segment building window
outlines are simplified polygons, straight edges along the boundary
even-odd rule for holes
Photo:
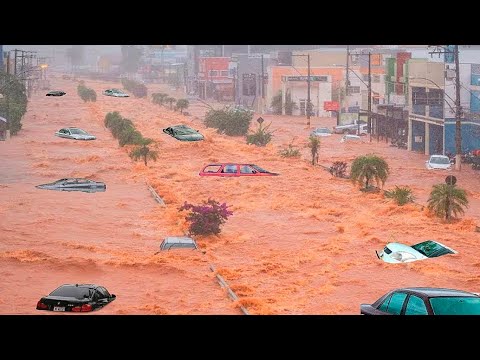
[[[256,74],[243,74],[242,77],[242,92],[243,96],[255,96],[256,94]]]
[[[216,76],[218,76],[218,71],[216,70],[210,70],[209,74],[211,77]]]
[[[225,77],[229,76],[229,71],[227,70],[222,70],[221,72],[221,76]]]
[[[356,94],[360,93],[360,86],[349,86],[348,89],[348,94]]]
[[[470,111],[473,113],[480,113],[480,91],[471,91],[470,107]]]

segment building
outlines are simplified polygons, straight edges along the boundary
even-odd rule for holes
[[[199,60],[198,87],[198,93],[201,99],[214,99],[218,101],[234,101],[234,81],[229,69],[231,60],[229,57],[200,57]]]
[[[255,110],[259,112],[264,112],[264,100],[266,97],[266,86],[268,83],[267,69],[271,62],[271,58],[269,54],[239,54],[234,56],[236,60],[236,72],[234,67],[232,70],[235,77],[235,103]],[[263,85],[262,82],[262,72],[263,74]]]

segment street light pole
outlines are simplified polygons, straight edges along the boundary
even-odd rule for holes
[[[367,128],[368,126],[369,140],[371,143],[372,139],[372,135],[371,137],[372,129],[371,109],[372,103],[372,99],[371,78],[371,52],[369,52],[368,57],[368,123]]]
[[[307,127],[310,127],[310,123],[311,103],[311,90],[310,71],[310,54],[307,54],[308,69],[307,82],[308,91],[307,96]]]

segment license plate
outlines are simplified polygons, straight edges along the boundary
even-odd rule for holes
[[[65,311],[65,307],[54,307],[53,310],[54,311],[64,312]]]

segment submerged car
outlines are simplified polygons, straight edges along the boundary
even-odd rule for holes
[[[46,96],[61,96],[66,95],[66,92],[62,91],[51,91],[47,93]]]
[[[266,170],[254,164],[245,164],[223,163],[217,164],[210,164],[204,167],[202,171],[198,174],[201,176],[276,176],[280,174],[274,173]]]
[[[343,135],[340,141],[341,142],[350,142],[352,141],[357,142],[362,140],[362,138],[361,137],[357,135],[353,135],[347,134],[348,135]]]
[[[440,288],[414,287],[412,288],[402,288],[391,291],[383,296],[372,304],[361,304],[359,312],[363,315],[480,315],[480,298],[477,294],[459,290]]]
[[[332,135],[332,131],[329,129],[325,127],[320,127],[322,128],[317,128],[310,133],[310,136],[316,136],[321,137],[330,136]]]
[[[162,242],[160,246],[160,250],[181,249],[191,249],[195,250],[199,248],[198,247],[194,239],[187,237],[166,237]]]
[[[42,189],[62,191],[71,191],[94,192],[104,192],[106,189],[106,184],[102,182],[99,182],[83,178],[64,178],[51,183],[44,184],[35,186],[37,188]]]
[[[426,168],[430,170],[433,169],[450,170],[452,166],[452,165],[448,156],[440,155],[431,155],[429,159],[425,162]]]
[[[64,284],[53,291],[47,296],[41,298],[38,302],[36,308],[38,310],[45,310],[59,312],[88,312],[100,309],[116,299],[116,295],[110,294],[105,287],[93,284]]]
[[[456,251],[442,244],[432,240],[428,240],[423,242],[410,246],[394,242],[387,244],[380,253],[376,252],[378,258],[388,263],[403,263],[437,257],[449,254],[456,254]]]
[[[95,140],[96,138],[95,136],[90,134],[82,129],[78,128],[70,127],[69,128],[65,128],[61,129],[55,133],[55,136],[71,139],[78,140]]]
[[[118,89],[108,89],[104,91],[103,94],[107,96],[120,97],[129,97],[129,95]]]
[[[195,141],[204,140],[204,135],[200,134],[198,130],[193,129],[185,125],[177,125],[175,126],[168,127],[164,129],[163,128],[163,132],[177,139],[177,140],[186,141]]]

